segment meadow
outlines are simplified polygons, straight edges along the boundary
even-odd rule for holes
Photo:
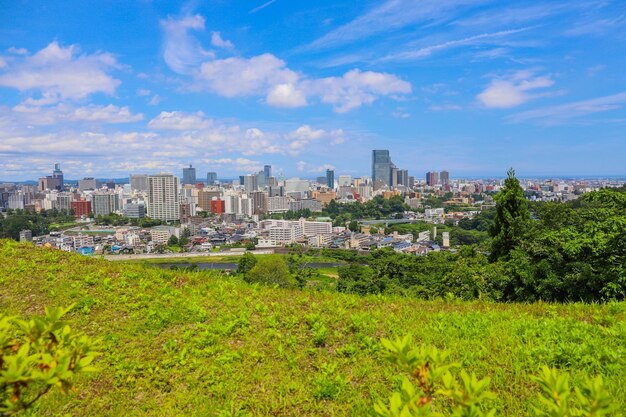
[[[496,398],[487,402],[501,416],[528,416],[539,390],[533,379],[543,364],[569,372],[573,386],[590,376],[601,375],[618,411],[626,409],[626,302],[610,302],[602,304],[502,303],[482,301],[435,300],[425,301],[393,296],[340,294],[332,291],[282,289],[244,283],[238,276],[223,276],[218,273],[166,270],[134,264],[113,262],[0,240],[0,312],[28,317],[43,313],[44,306],[75,306],[66,318],[71,326],[101,340],[102,354],[96,363],[99,371],[79,378],[71,395],[49,394],[36,403],[29,415],[121,416],[153,415],[158,416],[349,416],[372,415],[372,405],[378,400],[386,401],[401,379],[401,371],[383,359],[385,352],[380,339],[411,335],[416,344],[450,350],[453,359],[480,378],[489,376]]]

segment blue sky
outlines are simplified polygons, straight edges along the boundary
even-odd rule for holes
[[[249,173],[270,164],[285,176],[315,177],[331,166],[338,174],[369,175],[371,149],[388,148],[396,165],[421,178],[426,171],[448,169],[453,176],[503,176],[510,165],[521,175],[626,175],[626,2],[621,0],[573,1],[404,0],[303,2],[282,0],[186,2],[132,1],[17,1],[0,3],[0,180],[34,179],[49,172],[53,163],[59,161],[67,177],[123,177],[130,173],[181,172],[184,165],[194,163],[200,177],[213,170],[223,178]]]

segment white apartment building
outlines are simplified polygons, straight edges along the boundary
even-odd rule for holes
[[[303,233],[302,228],[298,225],[293,225],[285,227],[273,227],[269,229],[269,239],[274,241],[280,244],[286,244],[293,243],[303,238]]]
[[[148,175],[148,217],[168,221],[175,221],[179,219],[180,212],[179,201],[179,178],[171,174],[165,174]]]

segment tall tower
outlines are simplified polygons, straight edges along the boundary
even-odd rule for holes
[[[52,175],[54,187],[52,188],[55,188],[59,190],[63,189],[64,185],[64,176],[62,171],[60,168],[60,163],[55,163],[54,168]]]
[[[271,165],[265,165],[264,168],[264,172],[265,180],[266,180],[272,176],[272,169]]]
[[[328,188],[333,189],[334,189],[334,170],[328,169],[326,171],[326,184]]]
[[[192,167],[191,163],[188,168],[183,168],[183,185],[185,185],[189,184],[194,185],[196,182],[196,169]]]
[[[375,185],[378,180],[380,180],[388,186],[391,186],[391,172],[392,164],[389,153],[389,150],[372,150],[372,180]]]
[[[179,219],[179,181],[177,177],[172,174],[168,174],[162,173],[148,176],[148,217],[168,221],[175,221]]]
[[[217,180],[217,173],[215,172],[207,172],[207,186],[211,186],[216,184]]]

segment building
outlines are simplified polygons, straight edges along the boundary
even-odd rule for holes
[[[148,217],[165,221],[177,221],[179,218],[179,179],[172,174],[162,173],[148,176]]]
[[[323,205],[320,201],[313,199],[301,199],[297,200],[289,201],[288,206],[288,211],[298,211],[307,209],[313,212],[322,212]]]
[[[220,199],[220,191],[198,190],[198,205],[202,210],[207,212],[211,210],[211,201],[215,198]]]
[[[183,185],[194,185],[196,182],[196,169],[192,167],[191,163],[188,168],[183,168]]]
[[[408,170],[403,169],[398,171],[398,181],[397,179],[398,184],[407,187],[411,184],[409,184],[409,179]]]
[[[210,212],[216,214],[220,215],[225,213],[225,201],[216,198],[210,201]]]
[[[379,180],[386,185],[391,187],[391,174],[392,162],[390,158],[389,150],[372,150],[372,180],[375,185]]]
[[[211,186],[216,185],[217,181],[217,173],[215,172],[207,172],[207,186]]]
[[[71,195],[68,193],[63,192],[57,194],[55,207],[56,209],[65,213],[69,213],[71,209]]]
[[[52,178],[56,180],[56,186],[55,188],[59,190],[63,189],[64,185],[64,176],[59,163],[55,163],[54,168],[52,175]]]
[[[19,234],[19,241],[22,242],[31,242],[32,240],[32,231],[30,230],[21,230]]]
[[[334,189],[334,170],[328,169],[326,171],[326,184],[328,188],[333,189]]]
[[[146,175],[131,175],[130,177],[130,181],[131,189],[134,191],[147,191],[148,189],[148,176]]]
[[[308,180],[296,178],[293,178],[285,180],[285,191],[288,193],[293,192],[297,192],[302,193],[310,190],[310,181]]]
[[[264,172],[265,182],[267,185],[267,181],[271,176],[272,178],[272,169],[271,165],[265,165],[264,168]]]
[[[135,218],[144,218],[146,213],[145,206],[144,204],[134,203],[128,203],[124,208],[124,216],[132,219]]]
[[[160,227],[158,226],[150,229],[150,234],[151,240],[154,245],[166,245],[169,239],[172,235],[170,227]]]
[[[303,238],[302,228],[297,225],[292,226],[278,227],[273,227],[269,229],[269,239],[277,243],[282,244],[286,244],[293,243]]]
[[[101,192],[99,193],[94,193],[92,196],[92,204],[93,212],[95,216],[105,216],[115,212],[119,210],[119,199],[118,195],[113,193],[107,192]]]
[[[83,217],[88,217],[91,212],[91,201],[81,200],[79,201],[74,201],[70,202],[70,207],[74,214],[74,217],[78,218]]]
[[[268,194],[264,192],[260,191],[256,191],[250,194],[251,199],[252,197],[253,203],[253,214],[266,214],[268,207]]]
[[[350,186],[352,182],[351,176],[347,175],[340,175],[338,179],[338,183],[339,187],[341,187]]]
[[[272,197],[268,197],[268,201],[267,212],[271,214],[274,213],[283,213],[289,211],[289,198],[282,196],[274,196]]]
[[[427,172],[426,175],[426,182],[428,186],[435,186],[438,182],[438,173],[436,172]]]
[[[244,189],[246,193],[251,193],[257,190],[258,188],[258,176],[255,174],[248,174],[250,175],[245,175],[243,179],[243,183]]]
[[[439,175],[439,179],[442,185],[448,185],[449,183],[449,172],[444,170],[445,171],[441,171]]]
[[[87,177],[78,181],[78,187],[80,191],[93,190],[95,190],[99,188],[99,184],[98,182],[95,178],[91,177]]]

